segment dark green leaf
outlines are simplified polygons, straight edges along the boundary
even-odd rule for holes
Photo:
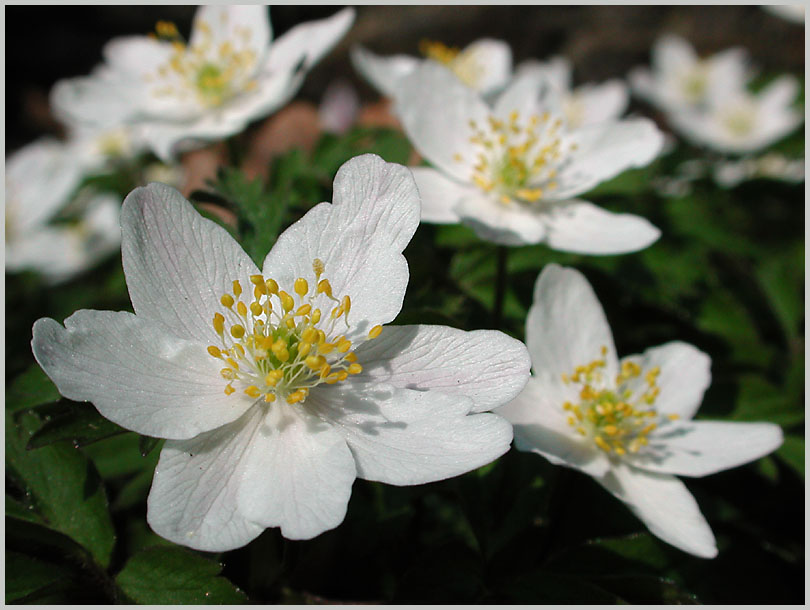
[[[157,547],[144,550],[131,557],[116,578],[117,583],[125,595],[134,602],[142,604],[238,604],[247,601],[244,593],[223,577],[219,576],[223,566],[217,562],[185,549],[174,547]]]
[[[141,436],[139,440],[139,449],[142,456],[144,457],[148,456],[155,447],[157,447],[161,440],[162,439],[151,437],[145,436]]]
[[[39,365],[35,363],[13,381],[6,394],[6,411],[15,412],[59,400],[60,396],[56,387],[43,371]]]
[[[69,536],[88,550],[98,564],[104,567],[108,565],[115,540],[115,536],[108,509],[106,494],[95,468],[82,454],[68,443],[62,442],[31,450],[25,449],[30,437],[40,424],[39,419],[32,414],[21,414],[15,419],[6,413],[6,466],[13,478],[30,498],[37,511],[49,527]]]
[[[59,584],[69,583],[74,576],[72,571],[63,566],[53,563],[40,560],[17,552],[7,551],[5,555],[6,566],[5,587],[5,603],[18,603],[27,597],[33,597],[38,591],[44,593],[56,589]],[[30,604],[32,600],[25,600]]]
[[[46,422],[43,426],[32,435],[27,445],[28,449],[32,449],[45,446],[60,441],[68,441],[75,447],[80,447],[116,435],[124,433],[124,429],[103,417],[91,404],[63,400],[56,404],[63,408],[63,413]]]
[[[803,477],[805,472],[805,444],[804,437],[791,435],[786,435],[782,446],[777,450],[776,454],[798,473]]]

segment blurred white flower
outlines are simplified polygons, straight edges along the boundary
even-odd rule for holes
[[[732,188],[745,181],[760,178],[773,179],[788,182],[802,182],[805,177],[805,159],[790,159],[780,154],[771,152],[759,157],[752,157],[735,160],[726,160],[716,163],[713,169],[713,176],[718,185],[728,188]]]
[[[630,72],[629,79],[633,92],[667,112],[698,109],[717,102],[744,89],[749,76],[746,51],[738,48],[729,49],[704,59],[699,58],[689,43],[676,35],[665,35],[656,41],[652,50],[652,70],[640,67]]]
[[[776,79],[760,92],[752,94],[743,88],[704,108],[672,112],[668,118],[675,129],[685,137],[693,142],[724,153],[738,154],[758,151],[786,136],[802,123],[803,117],[794,107],[799,88],[797,80],[791,76],[783,76]]]
[[[530,364],[525,345],[497,331],[466,332],[442,326],[383,326],[400,312],[409,275],[403,251],[419,224],[419,195],[409,170],[366,154],[343,164],[334,181],[334,203],[320,203],[282,234],[265,259],[262,272],[222,227],[200,216],[178,192],[160,183],[137,189],[128,196],[122,209],[123,265],[135,313],[79,310],[62,325],[48,318],[34,324],[32,346],[36,359],[66,398],[91,401],[105,417],[141,434],[166,438],[149,495],[147,520],[156,533],[174,542],[202,550],[223,551],[245,545],[268,527],[280,527],[285,538],[310,539],[342,522],[355,477],[407,486],[455,476],[490,462],[508,450],[512,437],[509,423],[488,411],[517,397],[528,379]]]
[[[394,99],[399,81],[425,63],[439,63],[450,69],[462,83],[484,96],[495,94],[504,88],[512,76],[512,58],[510,46],[502,41],[490,39],[479,39],[461,50],[447,46],[440,42],[423,41],[420,46],[424,59],[401,54],[387,57],[379,56],[361,47],[354,48],[351,53],[351,59],[356,69],[383,95]]]
[[[588,474],[629,507],[657,537],[689,553],[706,558],[717,555],[715,539],[690,492],[675,475],[698,477],[729,469],[764,456],[781,446],[783,436],[780,426],[768,423],[692,421],[711,379],[709,356],[687,343],[671,342],[619,360],[604,312],[587,280],[576,270],[548,264],[535,284],[534,301],[527,318],[526,339],[535,372],[520,397],[496,411],[513,423],[516,449],[538,453],[553,463],[578,469]]]
[[[516,68],[516,79],[530,72],[536,71],[543,75],[561,98],[562,109],[569,128],[576,128],[618,118],[625,112],[629,101],[627,86],[619,79],[612,79],[601,84],[589,83],[581,85],[574,89],[572,85],[572,66],[566,58],[557,56],[546,62],[525,61]]]
[[[772,14],[794,23],[803,24],[805,20],[805,8],[804,4],[792,4],[790,5],[762,5],[763,9]]]
[[[5,186],[5,267],[7,271],[33,270],[41,274],[52,284],[64,281],[89,268],[119,247],[120,231],[118,224],[119,199],[111,194],[87,193],[76,202],[74,195],[83,178],[84,168],[77,161],[78,152],[75,147],[47,137],[33,143],[11,155],[6,163]],[[72,206],[74,219],[58,223],[50,223],[68,204]]]
[[[263,117],[286,103],[300,87],[306,73],[347,31],[354,19],[354,9],[345,9],[327,19],[300,24],[271,43],[271,28],[266,6],[231,6],[202,6],[196,13],[189,42],[185,44],[172,24],[160,22],[157,28],[159,37],[135,36],[114,39],[104,48],[105,62],[89,76],[63,81],[54,88],[52,100],[61,115],[95,127],[106,127],[130,124],[138,126],[139,134],[160,158],[167,160],[180,151],[197,146],[202,142],[221,139],[242,131],[250,121]]]
[[[463,223],[472,226],[482,238],[504,245],[520,245],[544,242],[554,249],[593,254],[623,253],[645,248],[659,237],[660,232],[643,218],[627,214],[613,214],[576,197],[626,169],[648,164],[660,151],[664,137],[648,119],[609,121],[577,129],[569,129],[562,115],[558,97],[537,72],[514,80],[490,108],[476,93],[463,85],[443,66],[431,63],[423,65],[400,83],[396,111],[412,144],[436,168],[412,167],[422,198],[422,221],[438,223]]]

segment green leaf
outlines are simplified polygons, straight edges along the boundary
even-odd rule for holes
[[[66,443],[62,442],[31,450],[25,448],[32,434],[40,425],[39,419],[33,414],[20,414],[16,419],[6,413],[6,466],[10,475],[31,499],[36,510],[49,527],[67,535],[87,549],[100,566],[108,567],[115,540],[115,536],[109,513],[106,495],[96,470],[83,454]]]
[[[794,470],[803,478],[805,474],[805,442],[804,437],[795,435],[786,435],[782,446],[777,450],[776,455],[780,458]]]
[[[116,578],[117,583],[125,595],[134,602],[142,604],[239,604],[247,601],[245,594],[225,578],[219,575],[223,566],[217,562],[181,548],[171,547],[157,547],[144,550],[131,557]]]
[[[797,401],[782,389],[770,383],[758,375],[753,374],[739,375],[740,385],[740,390],[734,411],[731,415],[731,419],[739,421],[767,421],[787,427],[802,423],[804,419],[804,411],[803,404]]]
[[[792,256],[772,257],[759,263],[756,268],[755,274],[768,300],[780,323],[788,341],[792,340],[800,335],[800,327],[804,314],[803,291],[804,269],[804,248],[800,246]]]
[[[61,584],[69,584],[74,577],[73,572],[64,566],[57,564],[40,560],[18,552],[7,551],[5,557],[6,565],[5,588],[5,603],[19,603],[28,597],[26,601],[30,603],[37,592],[46,593],[55,589]]]
[[[118,436],[100,441],[84,448],[83,452],[93,461],[103,479],[107,480],[113,478],[129,476],[145,471],[152,472],[157,462],[160,452],[153,452],[146,456],[141,455],[141,436],[133,432],[128,432]]]
[[[499,587],[501,595],[505,597],[506,603],[517,604],[610,604],[625,603],[624,599],[580,577],[541,570],[535,570],[509,580]]]
[[[42,404],[54,402],[60,399],[60,395],[56,387],[43,371],[39,365],[35,363],[13,381],[6,394],[6,410],[12,412],[28,409]]]
[[[85,403],[78,403],[64,399],[54,405],[61,413],[48,421],[32,435],[27,444],[27,449],[32,449],[45,446],[60,441],[68,441],[75,447],[80,447],[116,435],[124,433],[124,429],[103,417],[92,405]]]
[[[143,457],[147,457],[160,443],[162,439],[151,437],[145,436],[141,436],[139,440],[139,450],[142,456]]]

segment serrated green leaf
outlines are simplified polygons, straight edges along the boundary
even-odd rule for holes
[[[27,445],[27,449],[33,449],[61,441],[68,441],[75,447],[81,447],[109,437],[124,433],[124,429],[103,417],[91,404],[78,403],[64,399],[55,404],[65,410],[62,414],[49,420],[31,436]]]
[[[41,424],[36,415],[23,413],[14,418],[6,412],[6,468],[11,475],[30,497],[35,508],[49,527],[67,535],[87,549],[97,563],[104,568],[109,564],[115,537],[109,513],[106,495],[97,471],[81,452],[64,442],[56,443],[36,449],[28,450],[26,446],[32,434]]]
[[[117,583],[125,595],[134,602],[142,604],[238,604],[247,602],[245,594],[226,579],[219,575],[222,569],[221,564],[184,549],[175,547],[157,547],[144,550],[131,557],[116,578]]]
[[[39,365],[34,363],[27,370],[16,378],[6,392],[6,410],[12,412],[28,409],[42,404],[54,402],[60,400],[60,395],[56,387],[43,371]]]

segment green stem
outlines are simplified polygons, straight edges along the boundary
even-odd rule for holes
[[[508,248],[500,244],[497,249],[497,264],[495,294],[493,310],[493,320],[492,327],[495,329],[500,329],[503,315],[503,308],[507,282],[507,266]]]

